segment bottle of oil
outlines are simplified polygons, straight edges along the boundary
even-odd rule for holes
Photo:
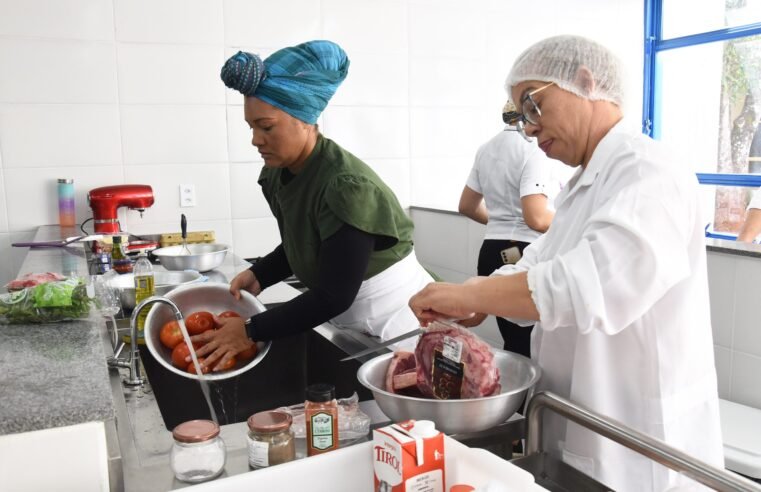
[[[135,292],[135,298],[136,306],[141,302],[155,294],[154,274],[152,265],[144,251],[140,255],[135,264],[133,269]],[[142,341],[145,322],[149,309],[143,309],[139,315],[137,320],[138,330],[138,341]]]

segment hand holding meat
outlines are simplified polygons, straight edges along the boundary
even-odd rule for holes
[[[205,357],[202,368],[211,367],[215,370],[219,370],[224,367],[240,353],[250,348],[253,342],[247,336],[243,319],[233,317],[229,318],[217,318],[219,329],[206,331],[198,335],[191,337],[191,341],[205,343],[196,352],[198,357]],[[190,362],[189,356],[185,361]]]
[[[257,278],[251,270],[244,270],[235,276],[230,285],[230,292],[238,301],[240,298],[240,289],[245,290],[256,296],[261,293],[261,286]]]
[[[468,304],[466,298],[467,286],[440,282],[428,284],[425,288],[413,296],[408,303],[410,307],[422,326],[427,326],[432,321],[438,320],[467,319],[474,316],[475,312]]]

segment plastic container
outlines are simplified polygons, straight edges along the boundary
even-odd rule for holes
[[[76,225],[74,188],[73,179],[58,179],[58,186],[57,184],[58,194],[59,224],[63,227],[71,227]]]
[[[294,436],[291,430],[292,419],[289,414],[277,411],[263,411],[255,414],[248,418],[247,422],[249,429],[247,438],[248,446],[249,466],[253,469],[259,469],[295,460],[295,447]]]
[[[306,394],[305,410],[307,445],[307,455],[311,456],[333,450],[338,448],[338,408],[335,396],[335,389],[333,385],[325,384],[315,384],[307,387]]]
[[[191,420],[178,425],[172,432],[174,442],[171,452],[170,465],[177,479],[184,482],[195,483],[211,480],[223,472],[226,460],[226,448],[224,442],[219,435],[221,429],[215,422],[208,420]]]

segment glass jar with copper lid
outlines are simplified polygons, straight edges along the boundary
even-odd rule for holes
[[[291,430],[292,418],[290,414],[278,411],[264,411],[255,414],[248,418],[247,422],[249,429],[248,438],[249,466],[253,469],[258,469],[291,461],[295,459],[295,447],[294,436]]]
[[[206,481],[216,477],[223,471],[226,459],[226,450],[224,442],[219,435],[221,430],[215,422],[208,420],[191,420],[178,425],[172,432],[174,442],[171,453],[171,467],[177,479],[181,481],[193,483]]]

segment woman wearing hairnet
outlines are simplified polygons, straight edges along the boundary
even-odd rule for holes
[[[490,314],[536,324],[532,336],[532,355],[544,372],[537,389],[550,391],[664,441],[705,462],[724,467],[708,296],[704,234],[698,211],[698,188],[695,176],[658,143],[638,132],[627,130],[622,121],[622,80],[618,61],[607,49],[592,41],[576,36],[558,36],[536,43],[518,57],[507,80],[507,88],[521,115],[520,128],[535,139],[546,154],[578,169],[556,200],[556,215],[548,232],[529,246],[518,264],[506,266],[487,277],[478,277],[459,285],[440,283],[429,285],[410,300],[410,306],[423,324],[437,317],[469,318],[474,325]],[[621,491],[663,490],[687,480],[654,462],[559,417],[547,415],[543,448],[613,489]]]
[[[282,243],[269,254],[233,279],[230,290],[237,298],[243,289],[258,295],[263,289],[295,274],[310,290],[282,305],[252,317],[247,326],[238,318],[226,319],[221,329],[204,333],[192,339],[208,343],[198,350],[198,355],[206,356],[205,367],[223,367],[230,358],[249,347],[253,341],[265,341],[289,336],[330,321],[340,327],[357,330],[386,340],[418,327],[418,322],[406,304],[410,296],[433,279],[416,260],[412,240],[413,226],[393,193],[367,165],[319,132],[315,121],[348,73],[349,61],[341,47],[329,41],[312,41],[282,49],[262,61],[257,55],[240,52],[230,58],[222,69],[221,76],[225,84],[243,94],[245,119],[253,131],[252,143],[265,161],[258,182],[278,223]],[[415,339],[405,342],[414,347]]]

